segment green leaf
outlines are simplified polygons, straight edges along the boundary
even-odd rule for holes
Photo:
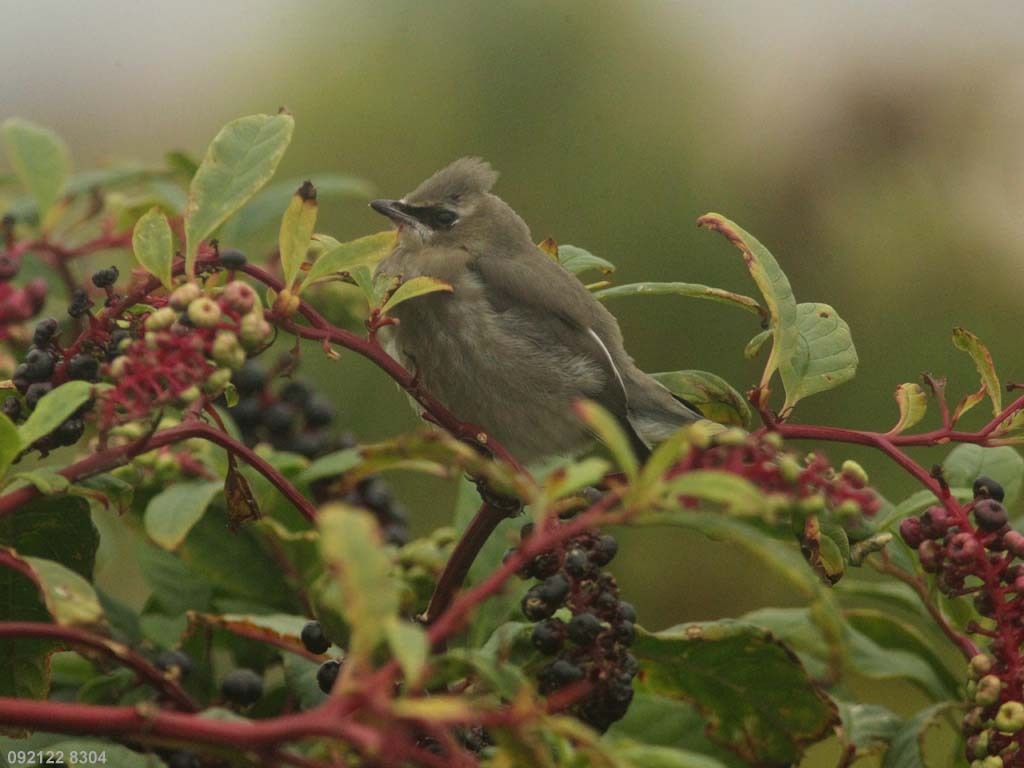
[[[147,533],[153,541],[166,550],[175,550],[181,545],[194,525],[199,521],[214,498],[224,488],[220,482],[197,481],[176,483],[172,485],[152,498],[145,509],[144,524]]]
[[[303,616],[284,614],[222,614],[194,613],[189,616],[196,622],[205,626],[222,629],[233,634],[282,647],[286,647],[294,653],[301,654],[306,652],[301,640],[301,631],[310,620]]]
[[[316,677],[321,664],[296,654],[284,654],[283,659],[284,679],[287,690],[298,698],[299,705],[301,710],[311,709],[323,702],[328,697],[319,687]]]
[[[927,409],[928,395],[921,386],[915,383],[905,383],[897,386],[894,396],[897,402],[899,411],[899,419],[895,426],[890,430],[889,434],[895,435],[913,427],[921,421],[925,415]]]
[[[614,286],[596,291],[592,294],[601,301],[621,297],[671,295],[712,300],[721,303],[736,306],[766,319],[768,315],[767,311],[753,298],[730,291],[701,284],[680,282],[643,282]]]
[[[837,701],[842,725],[840,736],[844,746],[853,747],[857,758],[880,753],[885,750],[903,726],[903,720],[886,707],[879,705],[854,703]]]
[[[691,370],[658,373],[650,374],[672,393],[698,408],[705,417],[720,423],[748,428],[752,417],[751,411],[745,399],[723,379],[714,374],[702,371]]]
[[[941,702],[921,711],[912,718],[893,736],[890,747],[886,753],[882,762],[882,768],[923,768],[934,764],[925,758],[925,735],[929,729],[945,720],[944,715],[951,710],[959,709],[961,705],[951,702]]]
[[[810,680],[801,664],[781,642],[763,629],[730,619],[711,623],[682,625],[653,635],[640,631],[632,650],[643,670],[636,683],[636,691],[689,701],[703,713],[711,740],[729,749],[751,764],[789,764],[798,760],[807,746],[825,737],[838,720],[835,706]]]
[[[309,466],[305,468],[297,478],[299,482],[307,484],[327,478],[340,476],[361,463],[362,457],[358,448],[351,448],[333,452],[314,460]]]
[[[772,352],[767,362],[761,381],[761,386],[767,386],[769,380],[776,370],[780,370],[787,395],[798,386],[799,378],[789,361],[797,354],[799,343],[799,333],[797,323],[797,306],[789,281],[773,256],[758,240],[734,223],[719,214],[709,213],[697,219],[698,226],[719,232],[742,252],[746,266],[764,298],[769,317],[769,327],[773,340]]]
[[[370,307],[376,307],[379,302],[379,293],[374,278],[373,272],[366,264],[360,264],[350,269],[349,273],[352,279],[355,283],[362,291]]]
[[[226,125],[212,141],[191,183],[185,218],[186,248],[186,272],[192,275],[199,244],[208,237],[228,218],[251,198],[273,175],[292,137],[295,122],[289,114],[254,115],[237,119]]]
[[[56,623],[66,626],[81,626],[90,627],[103,622],[103,612],[96,594],[91,584],[72,570],[57,562],[47,559],[20,555],[14,550],[0,547],[0,552],[4,552],[23,563],[23,574],[32,580],[38,588],[46,608]]]
[[[429,652],[429,644],[425,633],[421,627],[394,616],[387,621],[385,631],[390,649],[401,666],[406,680],[409,684],[415,685],[421,676],[423,672]]]
[[[65,493],[70,488],[70,482],[64,476],[53,470],[45,468],[37,469],[18,473],[10,478],[11,482],[22,480],[32,484],[41,494],[46,496]]]
[[[432,277],[420,276],[404,281],[391,295],[381,309],[381,314],[387,314],[400,304],[411,299],[437,292],[453,292],[453,287],[448,283]]]
[[[1002,408],[1002,390],[990,352],[977,336],[963,328],[958,327],[953,329],[953,343],[955,347],[968,353],[974,362],[981,379],[982,388],[980,392],[970,396],[957,410],[958,415],[962,415],[981,399],[985,393],[991,399],[994,415],[998,415]]]
[[[60,752],[70,759],[71,754],[82,755],[77,761],[78,764],[90,764],[88,757],[92,754],[102,757],[103,762],[92,764],[109,766],[109,768],[164,768],[165,764],[154,754],[144,754],[112,742],[98,739],[79,738],[71,740],[59,741],[43,749],[44,754]]]
[[[756,357],[765,343],[772,338],[772,334],[771,330],[763,330],[752,337],[745,347],[743,354],[746,359],[752,359]]]
[[[312,265],[302,284],[303,288],[312,284],[316,281],[343,272],[348,272],[357,266],[374,266],[392,250],[396,239],[396,230],[389,230],[345,243],[341,243],[320,255]]]
[[[756,516],[764,514],[767,510],[764,493],[755,485],[741,476],[722,470],[703,469],[689,471],[677,476],[666,482],[665,492],[673,497],[686,497],[719,505],[731,514],[741,516]],[[663,514],[691,515],[693,510],[681,509],[677,512],[671,511]]]
[[[168,615],[176,616],[189,610],[204,611],[209,610],[212,593],[211,585],[194,573],[188,565],[174,555],[147,543],[141,543],[137,550],[137,557],[143,578],[161,607]]]
[[[1024,458],[1013,448],[1008,446],[992,447],[983,447],[972,444],[961,444],[952,450],[943,463],[943,475],[950,486],[970,489],[977,478],[982,475],[990,477],[1002,485],[1005,492],[1004,504],[1009,508],[1013,508],[1019,498],[1024,477]]]
[[[95,385],[86,381],[69,381],[57,387],[42,397],[28,418],[18,429],[22,449],[30,447],[35,441],[49,434],[54,430],[91,398]]]
[[[605,445],[621,469],[631,481],[636,478],[639,467],[637,459],[629,440],[623,428],[610,413],[596,402],[587,400],[576,401],[573,407],[577,414],[587,426]]]
[[[788,410],[804,397],[834,388],[854,377],[858,363],[858,358],[847,323],[841,319],[830,305],[818,303],[802,303],[797,306],[797,343],[793,354],[787,358],[779,358],[787,395],[783,410]]]
[[[585,487],[595,485],[603,479],[610,466],[609,462],[599,457],[587,457],[577,461],[570,462],[555,469],[544,479],[545,497],[552,500],[563,498]]]
[[[159,279],[163,286],[170,288],[172,284],[172,264],[174,256],[173,238],[167,218],[158,207],[153,207],[136,222],[132,236],[133,251],[138,262],[152,275]]]
[[[942,700],[956,696],[959,682],[921,634],[911,626],[888,614],[876,610],[860,609],[846,612],[847,626],[846,634],[851,667],[861,674],[874,679],[904,679],[913,683],[935,700]]]
[[[391,575],[393,565],[380,540],[380,533],[375,520],[370,514],[338,504],[332,504],[322,509],[318,518],[322,556],[328,570],[333,576],[342,593],[342,603],[334,608],[341,611],[351,629],[350,656],[357,663],[366,662],[376,645],[383,639],[389,623],[398,614],[399,600],[398,587]]]
[[[587,271],[595,270],[605,274],[615,272],[615,267],[611,262],[596,256],[582,248],[571,245],[560,245],[557,251],[559,263],[570,272],[577,275]]]
[[[292,289],[309,249],[316,222],[318,208],[316,196],[316,190],[310,182],[306,181],[298,189],[291,199],[282,219],[278,241],[285,286]]]
[[[19,180],[35,201],[40,221],[44,226],[48,212],[61,198],[70,169],[70,154],[64,141],[53,131],[18,118],[9,118],[0,127],[9,161]]]
[[[0,481],[4,477],[13,460],[21,451],[22,445],[18,429],[6,415],[0,413]]]

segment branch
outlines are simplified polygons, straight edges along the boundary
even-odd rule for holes
[[[0,637],[15,638],[52,638],[66,645],[84,647],[98,652],[115,660],[134,671],[137,675],[162,693],[180,709],[187,712],[197,712],[199,707],[176,681],[170,678],[144,658],[125,645],[82,629],[38,622],[18,622],[6,621],[0,623]]]

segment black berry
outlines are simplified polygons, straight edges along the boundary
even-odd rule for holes
[[[626,622],[635,623],[637,618],[637,615],[634,607],[630,603],[622,601],[617,605],[617,613],[620,618]]]
[[[567,552],[565,559],[565,569],[568,574],[576,578],[583,578],[592,571],[593,566],[587,554],[582,549],[576,548]]]
[[[332,659],[325,662],[318,668],[317,675],[317,683],[322,692],[326,693],[330,693],[336,681],[340,671],[341,663],[337,660]]]
[[[613,627],[613,635],[616,641],[627,646],[632,644],[635,638],[635,626],[630,622],[623,622]]]
[[[312,653],[317,654],[322,654],[326,652],[330,646],[330,641],[326,636],[320,623],[316,621],[311,621],[304,626],[301,632],[301,640],[305,648]]]
[[[531,621],[540,621],[550,617],[557,610],[558,606],[545,599],[540,595],[540,586],[534,586],[529,589],[522,599],[520,607],[525,617]]]
[[[53,355],[49,352],[43,349],[36,347],[32,347],[27,353],[24,362],[26,366],[25,374],[30,380],[37,381],[49,380],[54,370],[55,361]]]
[[[254,394],[262,390],[266,382],[266,372],[261,365],[253,361],[247,361],[233,376],[233,382],[240,395],[245,396]]]
[[[532,644],[544,655],[553,655],[559,652],[562,647],[566,631],[565,624],[557,619],[546,619],[535,626],[531,636]]]
[[[48,345],[59,330],[59,324],[56,318],[50,317],[39,322],[34,329],[33,338],[33,342],[36,346],[43,347]]]
[[[261,677],[251,669],[241,668],[229,672],[221,682],[221,694],[227,700],[240,706],[249,706],[261,698],[263,694],[263,682]]]
[[[114,285],[117,281],[119,277],[119,271],[116,265],[96,271],[91,278],[93,284],[98,288],[105,288]]]
[[[39,400],[53,389],[52,385],[48,382],[38,382],[30,385],[25,394],[25,399],[27,407],[31,410],[35,408]]]
[[[574,616],[569,623],[568,628],[568,637],[573,643],[583,646],[587,646],[593,643],[601,632],[603,628],[601,621],[591,613],[585,612]]]
[[[1003,486],[992,478],[985,476],[980,476],[973,482],[973,494],[975,499],[988,498],[993,499],[1000,503],[1004,501],[1005,495]]]
[[[292,408],[288,404],[281,402],[271,404],[265,411],[263,421],[269,431],[273,433],[284,434],[292,430],[294,423],[294,418],[295,414]]]
[[[99,369],[99,362],[89,354],[80,353],[73,356],[68,363],[68,374],[71,379],[75,380],[94,381],[98,377]]]
[[[281,387],[279,395],[282,401],[295,405],[302,406],[309,400],[311,393],[309,386],[302,381],[292,380],[287,382]]]
[[[188,675],[193,669],[193,663],[190,657],[184,652],[175,650],[166,650],[160,652],[157,656],[154,661],[155,666],[159,669],[166,672],[171,672],[177,669],[177,674],[182,678]]]
[[[306,403],[303,410],[306,424],[311,427],[319,427],[328,426],[335,417],[335,410],[333,405],[323,397],[318,395],[313,395]]]
[[[85,430],[85,423],[82,418],[72,417],[67,419],[54,431],[53,435],[58,445],[65,446],[75,445],[82,436]]]
[[[240,251],[236,249],[228,249],[219,251],[219,259],[221,264],[228,269],[239,269],[245,266],[247,262],[246,256]]]
[[[21,415],[21,404],[18,397],[11,396],[5,399],[0,406],[0,412],[12,420],[18,420]]]
[[[564,687],[583,678],[583,672],[580,667],[564,659],[557,659],[539,673],[542,691],[547,692]]]
[[[603,566],[609,563],[616,556],[618,549],[618,544],[614,537],[607,535],[602,535],[597,540],[591,553],[590,558],[595,565],[599,566]]]
[[[86,314],[93,304],[84,290],[80,289],[76,289],[72,295],[71,300],[67,312],[73,318],[79,318]]]
[[[570,586],[565,577],[560,574],[555,574],[545,579],[541,584],[537,586],[539,596],[545,601],[557,607],[561,606],[569,594]]]

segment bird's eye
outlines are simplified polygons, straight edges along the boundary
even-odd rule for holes
[[[456,221],[458,217],[456,213],[447,209],[440,209],[435,213],[434,218],[439,225],[445,228],[450,228]]]

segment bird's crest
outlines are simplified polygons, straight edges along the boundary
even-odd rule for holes
[[[413,192],[406,196],[406,202],[413,204],[425,202],[456,201],[464,196],[489,192],[497,180],[498,174],[487,162],[477,157],[463,157],[437,172],[417,187]]]

